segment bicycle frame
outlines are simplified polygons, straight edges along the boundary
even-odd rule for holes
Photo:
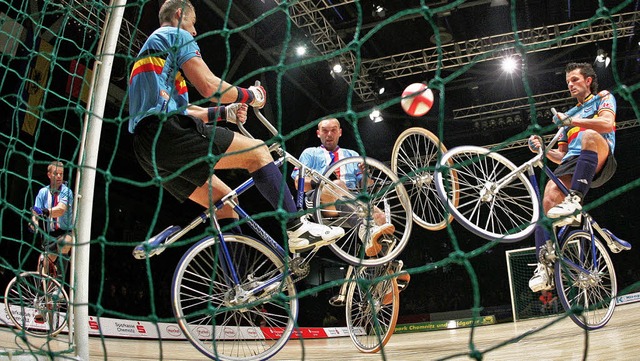
[[[544,156],[555,144],[562,134],[563,130],[561,127],[545,148],[545,150],[539,152],[532,158],[521,165],[497,182],[494,191],[497,192],[504,186],[508,184],[520,174],[526,172],[538,198],[541,199],[541,193],[537,182],[537,178],[534,171],[535,167],[541,168],[550,180],[554,182],[565,196],[569,194],[569,190],[552,171],[549,167],[542,162]],[[598,268],[599,264],[595,250],[596,246],[594,241],[596,232],[608,245],[612,243],[612,236],[602,229],[592,217],[587,213],[583,211],[578,216],[581,221],[581,228],[591,235],[591,240],[590,245],[593,264]],[[559,248],[562,248],[571,232],[571,226],[566,225],[559,228],[556,233]],[[587,274],[589,271],[569,260],[564,260],[568,266]]]
[[[275,252],[280,258],[285,259],[287,255],[285,249],[268,234],[238,203],[235,198],[250,189],[255,183],[253,178],[249,178],[214,204],[216,211],[226,205],[230,206],[240,219],[246,219],[249,226],[258,236],[257,240],[266,245]],[[325,182],[325,184],[333,184],[333,182],[315,170],[306,167],[296,158],[285,152],[277,145],[270,150],[278,151],[282,156],[273,162],[279,167],[286,161],[300,169],[299,184],[296,194],[296,205],[299,210],[303,209],[305,196],[304,187],[305,177],[311,177],[315,180]],[[213,225],[217,232],[217,238],[221,248],[223,262],[231,278],[236,285],[240,283],[236,269],[232,263],[224,237],[214,216]],[[163,248],[174,242],[196,226],[207,221],[211,216],[210,212],[203,212],[185,228],[170,236],[164,243]],[[249,292],[255,294],[293,273],[290,269],[285,273],[281,274],[277,277],[266,281],[261,285]],[[343,197],[347,197],[355,200],[355,196],[336,185],[334,191]],[[271,124],[258,112],[256,111],[268,128],[272,128]],[[305,259],[305,261],[311,258],[316,252],[311,252]],[[242,132],[246,135],[251,135],[241,127]]]

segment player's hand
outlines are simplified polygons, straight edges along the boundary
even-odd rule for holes
[[[571,126],[572,124],[572,118],[563,113],[557,113],[557,114],[553,116],[553,121],[558,127],[567,126]]]
[[[538,135],[533,135],[529,137],[528,142],[528,146],[531,151],[535,153],[537,153],[540,151],[542,143],[542,138]]]
[[[260,109],[264,107],[266,103],[266,92],[263,86],[251,86],[247,89],[253,94],[254,98],[252,102],[249,105],[255,108],[256,108]]]
[[[244,124],[247,119],[247,112],[248,108],[247,104],[239,103],[233,103],[225,106],[225,112],[226,110],[225,118],[226,116],[226,121],[235,124],[239,123]]]
[[[46,208],[40,209],[42,208],[37,207],[33,207],[32,210],[35,214],[40,216],[49,217],[50,213],[48,209]]]

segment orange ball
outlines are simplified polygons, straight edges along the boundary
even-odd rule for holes
[[[431,89],[429,89],[424,83],[413,83],[406,87],[402,94],[401,105],[404,111],[409,115],[415,117],[423,116],[430,111],[434,101],[434,95]]]

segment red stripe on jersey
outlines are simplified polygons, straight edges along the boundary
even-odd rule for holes
[[[184,78],[180,72],[179,71],[176,75],[175,82],[175,86],[178,92],[178,94],[183,95],[181,94],[187,93],[188,90],[186,82]]]
[[[130,83],[133,78],[137,75],[141,73],[148,72],[153,72],[157,74],[161,73],[163,69],[165,64],[165,60],[161,58],[157,57],[146,57],[148,58],[141,59],[135,62],[132,70],[130,78]]]
[[[570,144],[579,134],[582,130],[585,130],[585,128],[576,127],[572,127],[567,133],[568,139],[567,143],[569,143]]]

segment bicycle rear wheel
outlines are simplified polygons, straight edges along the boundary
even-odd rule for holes
[[[339,257],[349,264],[356,266],[375,266],[384,264],[396,258],[406,246],[410,236],[412,224],[412,216],[410,200],[406,191],[396,175],[387,167],[376,159],[361,157],[350,157],[338,161],[328,168],[324,175],[327,178],[351,165],[365,164],[367,171],[363,176],[363,183],[369,185],[365,187],[359,186],[355,189],[344,190],[332,182],[328,184],[322,183],[316,188],[314,205],[322,205],[321,199],[322,193],[330,193],[342,204],[336,205],[337,210],[331,214],[323,211],[324,206],[317,207],[315,215],[317,220],[322,224],[333,226],[339,226],[345,228],[345,235],[335,243],[330,245],[330,249]],[[365,258],[363,242],[360,238],[360,227],[364,227],[366,218],[371,218],[376,208],[384,213],[387,221],[395,226],[393,234],[383,236],[386,247],[382,255],[370,258]]]
[[[438,195],[435,186],[434,175],[439,159],[447,150],[435,135],[426,129],[419,127],[415,127],[405,130],[397,139],[393,148],[391,160],[391,169],[402,180],[411,201],[414,221],[423,228],[434,231],[440,230],[453,220],[453,216],[447,213],[446,209],[441,199]],[[449,175],[449,181],[453,188],[458,186],[453,170]],[[451,192],[457,196],[458,192]]]
[[[512,173],[518,168],[505,157],[482,147],[470,146],[459,146],[451,149],[441,158],[438,171],[436,173],[436,187],[440,196],[446,203],[447,208],[457,221],[470,231],[481,237],[502,242],[515,242],[527,237],[532,233],[539,218],[539,204],[536,192],[526,175],[521,172]],[[457,173],[457,186],[452,187],[449,174],[453,170]]]
[[[387,279],[371,284],[371,280],[390,274],[388,265],[370,267],[360,267],[353,277],[347,293],[346,314],[347,325],[351,339],[358,350],[365,353],[375,353],[382,349],[390,339],[395,329],[400,305],[398,288],[396,278]]]
[[[55,279],[37,272],[24,272],[13,278],[7,286],[5,293],[5,305],[7,314],[16,327],[22,330],[27,334],[39,337],[53,337],[60,333],[67,324],[67,315],[69,304],[69,299],[66,292],[59,282]]]
[[[614,266],[605,246],[595,237],[591,242],[591,234],[585,231],[579,230],[571,233],[561,247],[560,256],[555,263],[555,279],[557,291],[560,300],[566,310],[582,310],[582,314],[570,313],[570,317],[576,324],[585,329],[590,330],[598,329],[606,325],[612,316],[616,305],[617,283]]]
[[[210,358],[218,360],[263,360],[274,356],[285,344],[293,329],[298,312],[298,303],[294,284],[285,271],[283,260],[265,245],[250,237],[235,235],[224,235],[225,245],[229,257],[225,259],[218,239],[214,237],[205,238],[194,245],[184,254],[175,271],[172,286],[172,304],[175,316],[187,339],[202,353]],[[231,262],[236,271],[240,283],[236,285],[226,263]],[[264,290],[253,293],[255,289],[269,284]],[[284,297],[274,298],[280,292]]]

